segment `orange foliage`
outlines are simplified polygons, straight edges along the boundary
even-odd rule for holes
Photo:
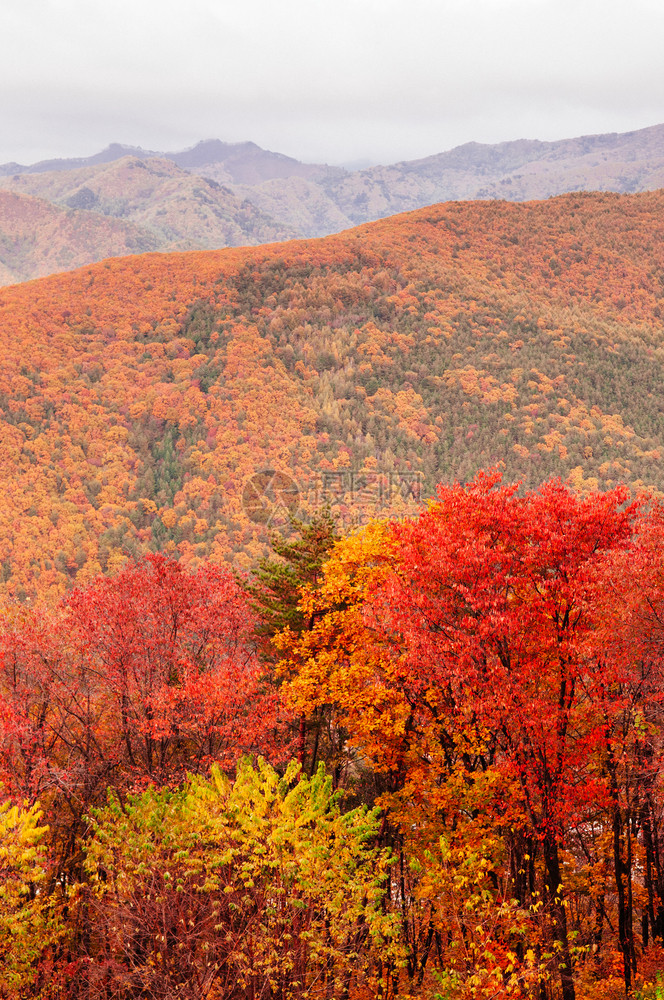
[[[255,470],[274,469],[296,481],[303,510],[329,496],[345,523],[361,522],[400,501],[412,512],[409,482],[419,475],[430,493],[438,480],[471,479],[477,469],[503,462],[508,476],[532,484],[558,473],[585,490],[625,481],[660,486],[664,431],[657,401],[660,363],[657,335],[664,299],[659,275],[664,267],[663,194],[656,192],[638,195],[574,194],[540,203],[449,203],[374,223],[325,239],[254,248],[112,259],[72,273],[0,290],[0,519],[2,592],[10,597],[52,596],[149,550],[169,550],[193,569],[209,556],[245,567],[265,552],[266,525],[254,523],[242,505],[243,488]]]

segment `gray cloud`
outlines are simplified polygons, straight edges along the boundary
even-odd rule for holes
[[[389,160],[426,155],[468,140],[491,141],[522,137],[555,138],[587,132],[622,131],[664,121],[664,64],[660,51],[664,30],[664,6],[653,0],[471,0],[201,0],[5,0],[0,11],[0,160],[30,161],[45,156],[88,154],[114,140],[156,148],[178,148],[204,137],[254,141],[303,158],[333,161],[359,157]]]

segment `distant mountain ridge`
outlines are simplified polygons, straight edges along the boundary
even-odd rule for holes
[[[226,165],[229,173],[237,183],[257,183],[277,177],[296,176],[316,176],[323,170],[334,170],[345,173],[342,168],[329,168],[311,164],[306,164],[284,154],[268,151],[252,142],[229,143],[216,139],[201,141],[191,148],[175,152],[159,152],[114,142],[100,152],[86,157],[43,160],[30,165],[22,165],[14,162],[0,165],[0,176],[66,171],[110,163],[128,156],[141,160],[159,159],[169,160],[182,169],[193,172],[202,167],[209,167],[220,164]]]
[[[133,147],[118,143],[112,143],[102,151],[87,157],[63,158],[57,158],[39,161],[33,164],[27,165],[11,162],[0,165],[0,176],[5,176],[70,170],[112,162],[125,156],[129,155],[144,159],[161,156],[157,152],[144,150],[139,147]]]
[[[188,150],[163,153],[115,143],[91,157],[42,161],[28,166],[12,163],[0,165],[0,189],[45,200],[64,212],[62,233],[73,228],[66,212],[87,212],[86,230],[92,231],[99,218],[99,237],[86,236],[90,263],[118,252],[116,235],[109,239],[107,220],[111,216],[139,228],[130,237],[159,250],[217,248],[323,236],[371,221],[445,201],[498,199],[515,202],[545,199],[555,195],[585,190],[631,193],[664,188],[664,128],[663,124],[631,132],[591,135],[549,142],[523,139],[495,144],[470,143],[421,159],[351,171],[339,166],[305,163],[284,154],[266,150],[252,142],[229,143],[216,139],[201,141]],[[34,244],[34,259],[7,236],[0,206],[0,283],[42,275],[49,255]],[[75,244],[71,260],[84,263]]]
[[[513,202],[540,199],[580,190],[595,190],[631,193],[664,187],[664,124],[636,131],[585,136],[550,142],[519,140],[490,145],[472,142],[430,157],[362,171],[337,187],[334,201],[347,211],[352,221],[367,221],[367,215],[375,218],[447,200],[503,199]]]

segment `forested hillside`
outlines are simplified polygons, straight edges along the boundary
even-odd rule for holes
[[[664,294],[664,195],[655,192],[630,196],[582,194],[522,206],[503,202],[442,204],[320,240],[249,249],[114,259],[75,272],[0,290],[1,385],[1,522],[3,592],[10,597],[54,593],[117,566],[128,556],[152,550],[174,552],[191,568],[209,556],[247,568],[264,550],[270,514],[260,514],[262,481],[251,487],[250,476],[265,472],[285,507],[306,511],[328,499],[346,524],[390,510],[407,510],[440,481],[469,480],[479,468],[500,464],[509,479],[521,479],[529,487],[557,474],[584,490],[623,482],[661,487],[664,422],[660,404]]]

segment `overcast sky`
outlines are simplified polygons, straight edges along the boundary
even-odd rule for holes
[[[307,160],[333,163],[361,159],[385,163],[432,154],[470,140],[493,142],[523,137],[549,139],[609,131],[626,131],[664,122],[664,2],[658,0],[55,0],[0,0],[0,160],[28,163],[46,157],[94,154],[113,140],[158,150],[182,149],[203,138],[246,140]]]

